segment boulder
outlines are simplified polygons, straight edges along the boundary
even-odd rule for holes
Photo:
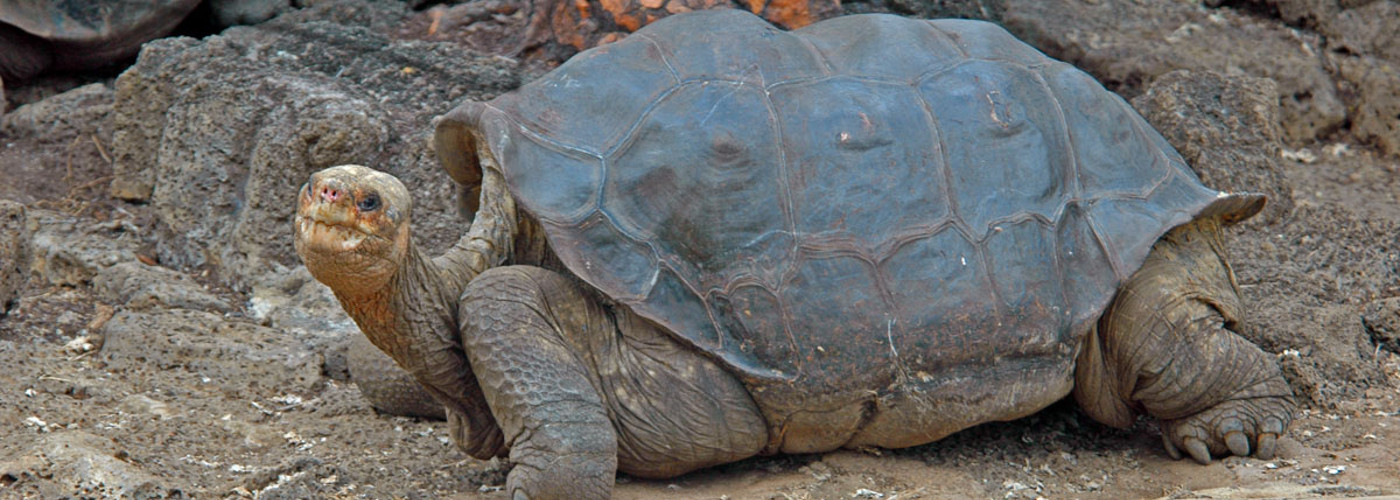
[[[17,301],[27,281],[29,268],[29,250],[28,233],[26,227],[26,213],[24,205],[11,201],[0,199],[0,318],[17,305]]]
[[[121,305],[130,309],[140,309],[159,307],[194,309],[213,312],[228,312],[234,310],[233,306],[184,274],[165,268],[148,265],[138,261],[128,261],[100,270],[93,279],[93,284],[99,298],[109,304]]]
[[[120,220],[101,222],[64,213],[40,209],[30,209],[27,216],[27,234],[31,235],[30,244],[30,270],[47,285],[78,286],[88,284],[103,269],[122,263],[137,260],[137,252],[141,245],[141,236],[137,228]]]
[[[1393,1],[1361,0],[1244,0],[1230,3],[1246,9],[1268,14],[1295,28],[1315,31],[1327,37],[1328,49],[1354,54],[1369,54],[1400,64],[1400,4]],[[1223,0],[1213,0],[1206,3],[1223,4]]]
[[[1374,144],[1385,153],[1400,156],[1400,3],[1392,1],[1353,0],[1257,0],[1249,3],[1277,10],[1281,20],[1294,26],[1315,31],[1325,37],[1325,51],[1342,96],[1347,100],[1351,131],[1357,140]]]
[[[1363,314],[1362,319],[1375,344],[1394,353],[1400,354],[1400,297],[1393,297],[1374,301],[1367,305]]]
[[[1211,9],[1193,2],[1145,2],[1130,0],[1008,0],[1004,21],[1009,30],[1050,55],[1072,63],[1088,71],[1111,88],[1130,97],[1139,94],[1150,81],[1173,70],[1184,69],[1271,78],[1278,83],[1276,96],[1281,106],[1280,122],[1285,140],[1307,142],[1341,128],[1348,113],[1325,66],[1320,37],[1230,9]]]
[[[53,200],[69,207],[93,199],[88,194],[100,192],[100,187],[111,173],[110,162],[104,158],[111,145],[111,127],[114,92],[111,86],[100,83],[93,83],[48,96],[13,109],[6,115],[0,128],[0,135],[4,140],[0,163],[0,197],[28,204],[43,200]]]
[[[1357,139],[1375,144],[1380,150],[1391,155],[1400,155],[1400,56],[1392,60],[1381,60],[1367,56],[1338,56],[1340,73],[1344,81],[1343,85],[1349,94],[1356,96],[1352,119],[1351,131]]]
[[[1133,106],[1180,152],[1206,185],[1229,192],[1262,192],[1270,198],[1260,221],[1272,224],[1293,211],[1293,201],[1291,189],[1277,163],[1281,149],[1276,82],[1268,79],[1243,76],[1228,76],[1209,71],[1177,70],[1154,79],[1143,94],[1132,100]]]
[[[152,474],[133,461],[113,440],[78,430],[66,430],[43,435],[28,453],[0,463],[0,478],[8,478],[14,485],[6,484],[6,490],[21,497],[44,498],[72,497],[85,498],[131,498],[136,499],[185,498],[189,487]]]

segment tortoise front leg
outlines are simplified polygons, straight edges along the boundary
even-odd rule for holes
[[[1145,412],[1162,420],[1164,443],[1172,458],[1180,458],[1182,449],[1200,463],[1209,463],[1212,454],[1254,455],[1266,459],[1273,456],[1277,440],[1291,423],[1294,406],[1290,389],[1273,358],[1233,331],[1242,305],[1225,254],[1218,222],[1204,219],[1173,230],[1154,246],[1143,267],[1124,285],[1090,336],[1076,364],[1075,397],[1090,415],[1102,422],[1119,427],[1131,426],[1136,412]]]
[[[547,270],[516,266],[489,269],[470,283],[462,297],[460,311],[463,345],[493,415],[503,432],[513,470],[508,474],[507,488],[513,499],[609,499],[617,470],[617,438],[602,399],[592,382],[587,365],[561,332],[587,322],[582,320],[595,305],[576,300],[558,300],[534,278]]]

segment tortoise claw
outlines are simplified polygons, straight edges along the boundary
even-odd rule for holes
[[[1266,433],[1258,435],[1258,440],[1256,454],[1256,458],[1267,460],[1273,458],[1276,450],[1277,440],[1277,435],[1272,433]]]
[[[1250,455],[1250,445],[1248,439],[1243,432],[1237,431],[1231,431],[1225,437],[1226,444],[1232,454],[1238,456],[1244,457]]]
[[[1208,464],[1212,455],[1254,456],[1261,459],[1268,459],[1274,456],[1279,436],[1284,432],[1290,419],[1291,401],[1281,398],[1258,398],[1245,400],[1231,400],[1186,418],[1163,422],[1163,438],[1168,445],[1168,453],[1175,458],[1183,452],[1203,464]]]
[[[1165,431],[1162,433],[1163,443],[1165,449],[1170,458],[1174,460],[1180,460],[1182,456],[1181,452],[1173,442],[1168,432]]]
[[[1211,462],[1211,454],[1206,444],[1202,441],[1193,437],[1187,437],[1183,439],[1183,445],[1186,450],[1194,460],[1203,465],[1209,465]]]

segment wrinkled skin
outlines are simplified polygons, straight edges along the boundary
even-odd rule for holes
[[[672,335],[604,297],[565,272],[551,257],[537,223],[517,209],[489,152],[484,152],[479,208],[469,232],[443,256],[429,260],[412,244],[408,220],[412,205],[403,186],[391,176],[360,166],[334,167],[313,175],[300,194],[296,227],[296,248],[314,277],[330,286],[370,340],[410,373],[447,407],[455,441],[474,457],[508,456],[514,466],[506,485],[515,498],[608,498],[617,470],[644,477],[666,477],[779,449],[832,449],[852,442],[816,446],[814,441],[830,435],[858,435],[860,423],[811,418],[773,433],[741,380]],[[1079,350],[1073,394],[1090,415],[1106,424],[1126,428],[1141,413],[1160,419],[1168,454],[1208,463],[1214,455],[1271,457],[1292,416],[1291,392],[1271,357],[1233,332],[1242,307],[1217,218],[1206,218],[1173,229],[1154,246],[1144,266],[1125,284]],[[882,430],[879,447],[915,446],[930,440],[918,428]],[[938,415],[920,415],[917,408],[896,408],[894,421],[936,420]]]
[[[1140,413],[1161,419],[1165,446],[1172,458],[1180,458],[1182,449],[1201,464],[1209,463],[1212,455],[1254,455],[1265,459],[1273,457],[1277,441],[1290,424],[1293,406],[1291,391],[1272,358],[1233,331],[1242,316],[1243,306],[1227,256],[1219,220],[1213,218],[1194,222],[1169,232],[1153,248],[1145,264],[1124,285],[1087,340],[1077,361],[1075,397],[1084,409],[1098,421],[1120,428],[1129,427]]]

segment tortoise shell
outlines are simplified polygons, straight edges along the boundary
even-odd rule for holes
[[[53,65],[64,70],[104,64],[136,54],[144,42],[166,35],[174,28],[199,4],[199,0],[96,0],[74,1],[32,0],[8,0],[0,3],[0,25],[8,25],[47,43],[52,51]],[[7,63],[9,58],[0,58]]]
[[[476,144],[493,154],[518,204],[541,223],[552,248],[568,269],[597,290],[720,360],[750,384],[780,383],[806,391],[883,387],[899,374],[974,376],[986,363],[1025,360],[1067,370],[1087,329],[1165,231],[1199,216],[1249,217],[1263,205],[1257,195],[1227,195],[1203,186],[1176,151],[1120,98],[1069,64],[1052,60],[991,23],[961,20],[915,20],[885,15],[848,15],[787,33],[744,11],[720,10],[677,15],[656,22],[619,42],[585,51],[538,80],[487,103],[465,103],[439,123],[439,154],[458,180],[480,179]]]

